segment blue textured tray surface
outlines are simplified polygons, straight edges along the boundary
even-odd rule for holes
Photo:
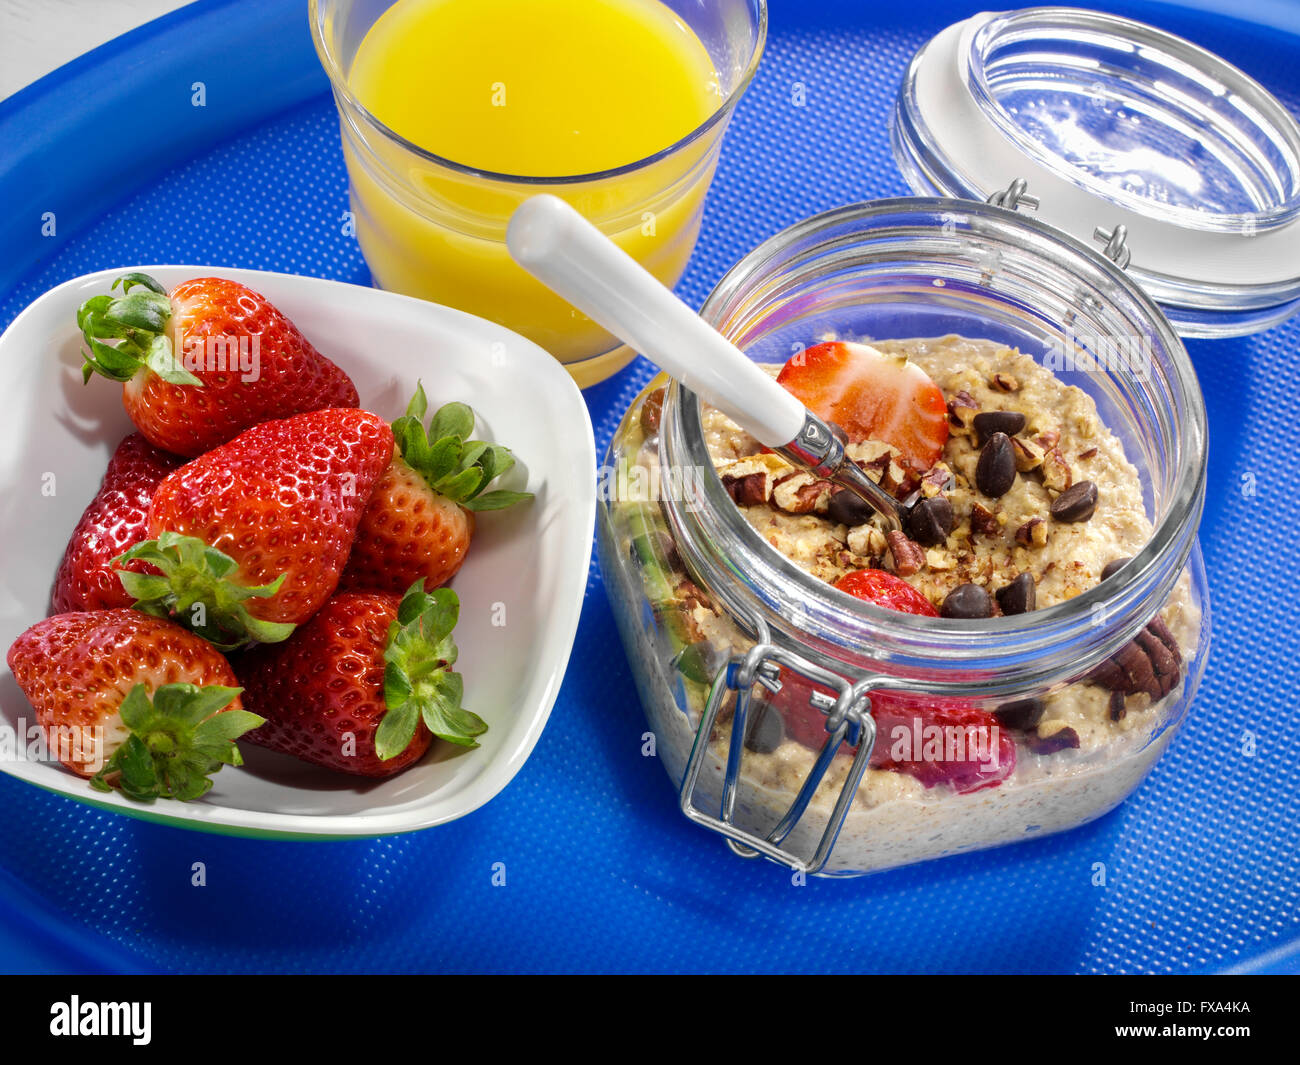
[[[1134,798],[1103,820],[1065,835],[854,881],[793,884],[778,867],[733,858],[719,840],[682,820],[663,768],[639,752],[644,723],[594,561],[572,666],[549,726],[530,761],[501,797],[456,824],[405,837],[342,843],[270,843],[188,833],[99,812],[0,776],[0,968],[255,971],[519,970],[938,971],[1178,972],[1240,968],[1295,970],[1300,932],[1296,903],[1300,726],[1293,699],[1297,672],[1293,531],[1300,523],[1289,431],[1295,426],[1294,371],[1300,322],[1246,340],[1190,343],[1210,407],[1210,491],[1202,534],[1213,594],[1215,649],[1196,706],[1172,748]],[[907,192],[888,153],[887,116],[907,58],[932,34],[981,4],[774,3],[769,51],[728,135],[699,247],[680,291],[694,306],[742,253],[790,222],[843,202]],[[356,244],[340,232],[347,190],[332,102],[309,89],[305,103],[214,145],[148,183],[125,183],[113,208],[61,234],[13,288],[0,294],[0,325],[53,284],[93,269],[139,262],[200,262],[368,281]],[[1246,68],[1300,113],[1297,36],[1155,3],[1112,6],[1188,36]],[[644,361],[587,395],[601,451],[628,402],[651,373]],[[40,87],[0,109],[0,119],[39,105]],[[289,20],[292,49],[305,48],[305,18]],[[1272,4],[1269,13],[1300,28],[1296,8]],[[189,886],[193,862],[207,863],[207,887]],[[1106,886],[1093,886],[1094,863],[1106,864]],[[493,887],[494,863],[505,863],[506,885]],[[236,3],[217,5],[251,19],[251,5]],[[32,255],[25,238],[2,258]],[[804,85],[804,107],[793,104],[795,82]]]

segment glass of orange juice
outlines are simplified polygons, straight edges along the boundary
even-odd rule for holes
[[[694,247],[725,124],[757,67],[768,25],[764,0],[311,0],[311,31],[337,101],[357,236],[376,285],[492,319],[542,345],[567,367],[582,387],[604,379],[629,362],[634,353],[519,268],[505,249],[506,224],[517,204],[543,191],[567,200],[668,286],[679,281]]]

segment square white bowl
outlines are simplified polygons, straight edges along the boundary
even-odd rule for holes
[[[245,766],[217,772],[212,790],[199,801],[136,803],[116,793],[102,794],[58,763],[23,759],[23,734],[17,734],[15,759],[0,758],[0,771],[97,807],[194,829],[270,837],[368,837],[429,827],[461,817],[495,796],[523,765],[548,719],[569,660],[587,581],[595,508],[595,455],[591,422],[582,395],[567,372],[543,349],[502,327],[457,311],[396,294],[322,279],[222,267],[142,266],[168,288],[188,278],[216,275],[239,281],[266,295],[326,355],[350,373],[365,407],[391,420],[402,413],[418,379],[422,381],[432,409],[453,399],[471,404],[478,417],[478,436],[510,447],[519,461],[500,486],[534,492],[534,500],[507,510],[480,515],[467,561],[451,583],[462,603],[456,634],[467,705],[490,724],[479,748],[466,751],[438,742],[420,763],[388,780],[374,781],[338,774],[242,743]],[[4,545],[0,592],[0,650],[6,650],[19,633],[48,614],[53,575],[77,519],[97,490],[111,453],[133,427],[122,407],[120,386],[98,377],[83,386],[75,312],[84,299],[105,291],[125,269],[113,269],[70,280],[35,300],[0,337],[0,361],[7,368],[6,417],[0,425],[0,523]],[[0,661],[0,728],[34,727],[35,715],[7,667]]]

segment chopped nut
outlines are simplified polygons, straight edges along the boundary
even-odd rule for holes
[[[901,531],[891,530],[886,536],[888,547],[893,556],[895,572],[900,576],[909,576],[919,571],[925,565],[925,554],[921,547],[909,539]]]
[[[778,479],[773,485],[771,495],[772,504],[783,511],[793,514],[806,514],[818,510],[825,510],[828,504],[832,487],[831,482],[817,479],[809,473],[797,472]]]
[[[1032,518],[1017,529],[1015,536],[1016,542],[1024,547],[1042,548],[1048,543],[1048,525],[1042,518]]]
[[[998,535],[1000,529],[1000,525],[995,514],[979,503],[972,504],[970,519],[972,537],[977,535],[990,536]]]
[[[884,533],[874,525],[864,524],[848,530],[847,544],[850,551],[859,556],[882,556],[889,546]]]
[[[721,479],[724,487],[737,506],[753,506],[763,504],[768,501],[771,491],[769,474],[764,471],[738,477],[723,475]]]
[[[950,425],[963,431],[970,431],[974,416],[980,409],[979,405],[969,392],[962,390],[957,393],[947,405]]]
[[[1073,479],[1071,468],[1058,447],[1053,446],[1043,455],[1042,466],[1043,483],[1045,487],[1056,492],[1063,492],[1071,486]]]
[[[1044,450],[1049,450],[1057,445],[1060,439],[1060,430],[1056,428],[1048,428],[1039,433],[1037,440]]]
[[[640,424],[643,432],[648,438],[658,433],[661,418],[662,408],[666,390],[663,386],[650,392],[643,402],[640,414]]]
[[[930,498],[942,492],[950,490],[956,482],[951,469],[941,461],[925,473],[919,486],[923,496]]]
[[[676,599],[685,604],[692,610],[699,606],[709,610],[714,610],[711,601],[707,595],[689,578],[685,578],[676,585],[675,594]]]
[[[1018,392],[1021,386],[1017,378],[1009,374],[1001,373],[995,373],[989,382],[989,386],[996,391],[1007,393]]]
[[[1119,691],[1112,691],[1109,696],[1108,707],[1109,715],[1111,720],[1117,722],[1123,720],[1127,713],[1126,704],[1126,697],[1124,693]]]
[[[936,547],[927,550],[925,554],[927,568],[933,570],[942,571],[956,568],[956,560],[946,551],[940,547]]]
[[[1043,463],[1044,449],[1034,441],[1014,437],[1011,439],[1015,464],[1018,472],[1025,473],[1038,467]]]
[[[1094,457],[1098,454],[1098,447],[1092,447],[1078,454],[1078,459],[1081,461],[1085,461]]]

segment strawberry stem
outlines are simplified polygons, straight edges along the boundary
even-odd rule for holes
[[[130,734],[89,783],[98,791],[120,790],[129,798],[140,801],[168,798],[186,801],[202,796],[213,786],[210,776],[224,765],[242,765],[242,758],[234,740],[264,723],[264,719],[245,710],[224,710],[242,692],[240,688],[213,686],[201,687],[185,683],[162,685],[150,697],[143,682],[133,687],[117,710]]]
[[[139,272],[126,274],[113,281],[112,289],[122,288],[121,297],[104,294],[87,299],[77,311],[77,323],[85,341],[83,379],[86,383],[95,372],[115,381],[127,382],[145,368],[172,384],[202,386],[203,382],[177,360],[169,330],[172,314],[171,302],[163,285],[148,275]]]
[[[432,490],[472,511],[500,510],[533,497],[531,493],[500,490],[485,492],[489,484],[514,466],[515,460],[511,451],[503,446],[469,439],[476,423],[472,408],[462,403],[447,403],[434,414],[426,431],[423,423],[427,412],[427,401],[422,384],[418,383],[405,415],[393,422],[392,429],[401,456],[422,477]]]
[[[451,635],[458,619],[459,601],[455,592],[444,587],[425,593],[422,579],[415,582],[405,594],[389,631],[385,653],[384,695],[388,709],[375,733],[375,749],[381,760],[391,759],[409,747],[420,719],[436,737],[470,749],[479,746],[476,738],[489,728],[480,717],[462,707],[463,677],[451,670],[459,653]]]
[[[254,617],[244,604],[249,599],[267,599],[279,591],[286,577],[282,574],[269,584],[249,587],[227,578],[237,567],[233,558],[196,538],[165,530],[157,539],[142,542],[114,560],[115,567],[133,561],[143,561],[162,574],[142,574],[119,568],[117,572],[125,591],[136,600],[135,608],[154,616],[171,619],[226,652],[253,643],[275,643],[286,639],[294,630],[294,624],[267,621]]]

